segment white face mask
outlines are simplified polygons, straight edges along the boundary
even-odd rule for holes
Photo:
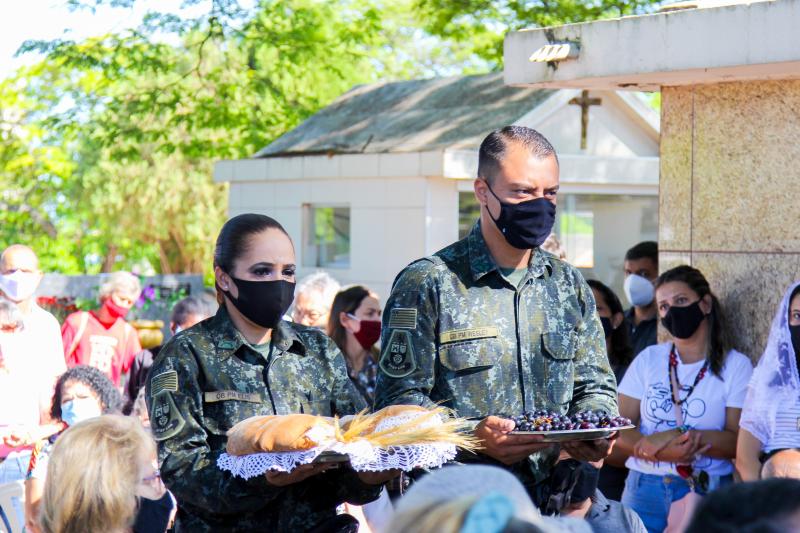
[[[17,303],[28,299],[34,294],[39,284],[39,274],[17,270],[10,274],[4,275],[0,275],[0,288],[7,298]]]
[[[654,287],[652,282],[641,276],[635,274],[631,274],[625,279],[624,286],[624,291],[627,298],[633,306],[640,307],[645,307],[651,304],[654,298]]]

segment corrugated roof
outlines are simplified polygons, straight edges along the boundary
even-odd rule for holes
[[[485,75],[418,80],[357,86],[292,130],[288,132],[257,153],[254,157],[267,157],[311,154],[374,153],[427,151],[455,147],[477,147],[489,131],[512,123],[533,109],[555,91],[550,90],[508,87],[504,85],[502,72]]]

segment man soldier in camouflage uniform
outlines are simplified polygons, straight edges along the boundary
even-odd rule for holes
[[[478,177],[474,183],[475,194],[482,207],[480,219],[466,238],[405,268],[396,279],[384,313],[383,338],[375,405],[375,409],[394,404],[444,405],[474,422],[474,434],[483,443],[480,455],[460,454],[459,460],[504,465],[521,479],[538,505],[547,494],[541,491],[559,452],[558,447],[541,443],[538,436],[509,435],[515,423],[495,415],[513,415],[542,408],[564,414],[590,409],[617,413],[615,379],[608,363],[602,326],[597,314],[592,292],[577,269],[538,248],[553,228],[560,167],[554,149],[544,137],[530,128],[508,127],[491,133],[480,146]],[[578,460],[598,460],[610,453],[611,441],[607,440],[563,443],[562,447]]]
[[[153,433],[157,441],[161,476],[178,501],[177,530],[191,532],[249,532],[306,531],[336,518],[336,507],[345,501],[358,505],[378,498],[384,478],[356,473],[348,467],[328,464],[305,464],[288,473],[270,472],[245,480],[219,468],[216,462],[227,446],[227,431],[235,424],[251,416],[302,413],[327,416],[353,414],[366,407],[347,374],[343,356],[332,341],[316,329],[280,320],[291,302],[294,286],[294,249],[280,224],[260,214],[235,216],[222,229],[215,253],[215,274],[219,291],[225,295],[217,315],[175,335],[159,352],[148,377],[146,391]],[[280,281],[260,281],[277,277],[272,273],[279,272]],[[263,332],[270,325],[269,337]]]

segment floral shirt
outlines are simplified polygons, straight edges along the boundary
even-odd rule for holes
[[[363,368],[355,375],[349,371],[349,376],[356,388],[371,407],[375,397],[375,390],[378,366],[375,356],[374,358],[371,353],[365,358]]]

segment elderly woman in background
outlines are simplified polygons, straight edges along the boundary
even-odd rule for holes
[[[800,283],[794,283],[784,294],[772,323],[767,346],[751,378],[741,417],[737,448],[736,470],[744,482],[758,480],[762,463],[781,450],[800,449],[800,380],[798,359],[800,352]]]
[[[62,337],[67,365],[71,367],[84,364],[97,368],[106,374],[116,386],[120,386],[121,375],[128,372],[136,355],[142,350],[136,330],[124,318],[142,293],[138,277],[126,272],[115,272],[101,286],[99,292],[100,308],[90,311],[79,311],[68,315],[62,327]]]
[[[292,314],[292,320],[301,325],[323,329],[327,326],[333,300],[340,289],[340,284],[332,277],[328,273],[320,271],[306,276],[299,281],[296,288]]]
[[[138,530],[134,524],[141,515],[152,515],[154,504],[169,498],[153,463],[155,443],[136,418],[116,415],[104,415],[81,422],[65,431],[55,444],[48,466],[40,521],[44,533],[79,533],[90,532],[127,533]],[[164,513],[163,529],[150,529],[150,531],[165,531],[172,505]]]

